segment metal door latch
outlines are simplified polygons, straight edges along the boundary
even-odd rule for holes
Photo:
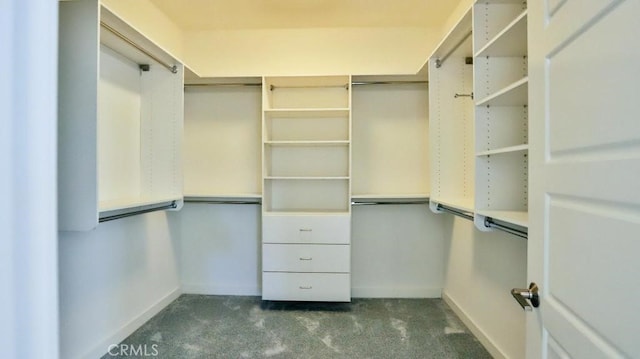
[[[536,283],[531,282],[528,289],[515,288],[511,290],[511,294],[521,307],[526,311],[531,311],[535,308],[539,307],[540,303],[538,292],[538,287]]]

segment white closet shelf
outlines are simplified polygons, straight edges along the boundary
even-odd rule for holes
[[[257,193],[244,193],[222,194],[210,194],[194,193],[184,194],[184,200],[216,200],[221,199],[219,200],[236,199],[261,199],[263,194]]]
[[[348,140],[296,140],[294,141],[264,141],[265,145],[274,146],[348,146],[351,142]]]
[[[297,108],[279,108],[277,109],[265,109],[264,111],[266,118],[302,118],[333,117],[343,117],[348,118],[349,114],[349,108],[305,108],[301,109]]]
[[[313,180],[349,180],[349,177],[343,176],[267,176],[263,178],[266,180],[306,180],[304,181]]]
[[[350,212],[346,210],[333,210],[329,209],[325,210],[317,209],[297,209],[293,210],[270,210],[263,212],[264,215],[269,216],[288,216],[286,217],[295,216],[307,216],[311,215],[316,216],[333,216],[340,215],[349,216]]]
[[[528,151],[530,145],[526,144],[522,144],[524,145],[520,145],[507,147],[484,151],[476,153],[476,156],[480,157],[482,156],[486,156],[499,154],[503,154],[519,152],[524,152]]]
[[[473,198],[432,198],[431,201],[432,202],[463,211],[473,213],[474,211],[474,202]]]
[[[513,224],[519,226],[523,227],[528,228],[528,211],[510,211],[502,210],[498,211],[490,210],[483,210],[481,211],[477,211],[477,214],[487,217],[491,217],[492,219]]]
[[[152,198],[136,198],[122,199],[106,201],[100,201],[99,206],[99,213],[108,212],[152,205],[165,203],[173,201],[180,201],[184,199],[180,196],[181,197],[174,197]]]
[[[419,193],[417,194],[353,194],[351,198],[353,200],[374,200],[378,199],[385,200],[395,200],[393,199],[402,200],[429,200],[429,193]]]
[[[476,106],[523,106],[528,104],[528,77],[525,77],[509,85],[493,94],[486,97],[476,103]]]
[[[475,57],[483,57],[487,56],[492,57],[504,57],[527,56],[527,10],[524,10],[519,16],[508,25],[475,54]]]

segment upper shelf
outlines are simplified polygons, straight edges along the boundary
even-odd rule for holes
[[[265,145],[274,146],[348,146],[351,142],[347,140],[329,140],[325,141],[317,140],[290,140],[288,141],[264,141]]]
[[[492,57],[502,57],[525,56],[527,53],[527,10],[524,10],[521,14],[484,46],[476,52],[475,57],[483,57],[487,56]]]
[[[483,216],[492,218],[492,219],[512,224],[523,227],[528,228],[528,212],[524,211],[485,210],[483,211],[477,211],[477,214]]]
[[[266,118],[305,118],[324,117],[328,118],[347,117],[349,116],[349,108],[317,108],[295,109],[291,109],[267,109],[264,111]]]
[[[487,156],[491,155],[502,154],[518,152],[523,152],[528,151],[530,145],[526,144],[522,145],[512,146],[490,150],[479,152],[475,155],[478,156]]]

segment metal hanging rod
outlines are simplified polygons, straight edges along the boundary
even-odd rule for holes
[[[510,227],[499,224],[493,221],[493,219],[489,217],[486,217],[484,223],[485,226],[489,228],[495,228],[510,234],[526,239],[528,239],[528,232],[524,231]]]
[[[415,201],[352,201],[351,204],[352,206],[375,205],[404,205],[413,204],[411,205],[420,204],[428,204],[430,200],[417,200]]]
[[[436,59],[436,68],[440,68],[444,63],[461,45],[472,35],[472,31],[470,31],[450,50],[443,56],[440,58]]]
[[[173,73],[178,73],[176,65],[169,64],[162,60],[157,57],[153,54],[136,43],[109,25],[102,21],[101,20],[100,25],[107,30],[136,49],[142,53],[149,57],[163,66]]]
[[[184,84],[184,87],[248,87],[260,87],[263,85],[260,83],[237,83],[202,83]],[[419,81],[355,81],[351,83],[352,86],[373,85],[391,85],[414,84],[428,84],[429,82],[425,80]]]
[[[135,211],[128,212],[114,215],[102,217],[99,218],[99,223],[115,220],[132,216],[158,211],[177,208],[177,204],[176,201],[172,201],[170,204],[156,207],[143,209]]]
[[[466,212],[462,211],[442,205],[443,204],[438,204],[436,209],[446,212],[450,213],[455,215],[472,221],[474,220],[474,216],[473,215]]]
[[[191,203],[214,204],[224,204],[245,205],[261,205],[261,200],[226,200],[204,199],[189,199],[185,198],[184,203]]]

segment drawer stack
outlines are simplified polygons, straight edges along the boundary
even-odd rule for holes
[[[263,244],[262,248],[263,286],[262,299],[267,300],[310,301],[332,301],[341,302],[350,301],[350,215],[268,215],[263,217]]]

